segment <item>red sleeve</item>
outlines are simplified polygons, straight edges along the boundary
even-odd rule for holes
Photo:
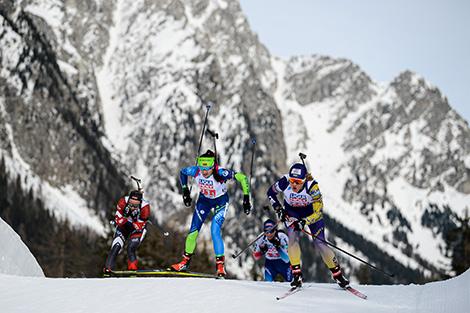
[[[140,215],[140,219],[144,220],[145,221],[149,219],[150,215],[150,206],[151,205],[147,204],[145,206],[141,208]]]
[[[126,202],[124,197],[123,197],[119,199],[116,207],[115,220],[124,216],[124,209],[126,205]]]

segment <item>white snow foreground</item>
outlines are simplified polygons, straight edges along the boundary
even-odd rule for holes
[[[36,259],[31,253],[28,248],[23,242],[17,233],[5,222],[0,217],[0,237],[1,241],[0,258],[0,274],[8,274],[20,276],[37,276],[44,277],[44,274]]]
[[[464,274],[445,281],[429,283],[425,285],[355,286],[368,295],[368,300],[362,300],[332,284],[307,283],[302,291],[282,300],[278,301],[274,298],[284,293],[288,288],[288,283],[273,283],[246,281],[187,278],[118,278],[96,279],[63,279],[18,277],[0,274],[0,304],[1,312],[10,313],[50,313],[61,312],[65,313],[86,312],[92,313],[167,312],[227,313],[300,312],[351,312],[355,313],[374,312],[396,312],[451,313],[468,312],[470,305],[470,269]]]

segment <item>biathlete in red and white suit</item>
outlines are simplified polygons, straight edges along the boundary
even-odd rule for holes
[[[143,197],[142,193],[136,190],[132,190],[129,195],[121,198],[119,200],[116,208],[115,219],[116,228],[114,238],[105,265],[104,272],[108,272],[114,270],[116,261],[116,257],[124,247],[125,241],[129,239],[127,250],[128,257],[127,268],[129,270],[138,270],[138,262],[136,254],[137,249],[144,239],[146,231],[146,225],[150,215],[150,205]]]

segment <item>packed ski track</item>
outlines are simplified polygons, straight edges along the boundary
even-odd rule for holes
[[[123,313],[134,312],[199,312],[203,313],[218,312],[230,313],[249,312],[299,312],[303,311],[318,312],[376,312],[423,312],[430,313],[447,312],[452,313],[467,312],[470,305],[470,270],[451,280],[419,285],[368,286],[352,285],[368,296],[368,300],[363,300],[341,289],[335,284],[316,283],[305,283],[302,289],[298,292],[278,301],[275,297],[282,296],[289,288],[289,284],[232,280],[220,280],[200,278],[129,278],[59,279],[15,276],[0,274],[0,305],[2,312],[13,313],[28,312],[45,313],[68,312],[66,313],[92,312],[96,313],[103,312]]]

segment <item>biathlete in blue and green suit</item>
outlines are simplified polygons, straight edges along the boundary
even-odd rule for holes
[[[243,206],[244,212],[248,215],[251,209],[250,198],[249,194],[250,190],[248,180],[245,174],[222,168],[217,165],[215,153],[210,150],[198,157],[196,166],[185,167],[180,172],[180,181],[183,193],[183,201],[186,206],[190,208],[192,201],[188,184],[188,177],[194,177],[199,189],[199,194],[195,209],[192,218],[191,226],[185,242],[185,248],[182,260],[178,263],[172,265],[171,269],[175,271],[180,271],[187,270],[192,256],[195,250],[198,234],[206,218],[213,208],[214,210],[211,227],[211,232],[216,260],[216,264],[217,276],[223,277],[226,275],[224,263],[224,245],[222,237],[221,230],[225,217],[229,200],[226,183],[228,180],[235,179],[241,184],[244,196],[243,199]]]

